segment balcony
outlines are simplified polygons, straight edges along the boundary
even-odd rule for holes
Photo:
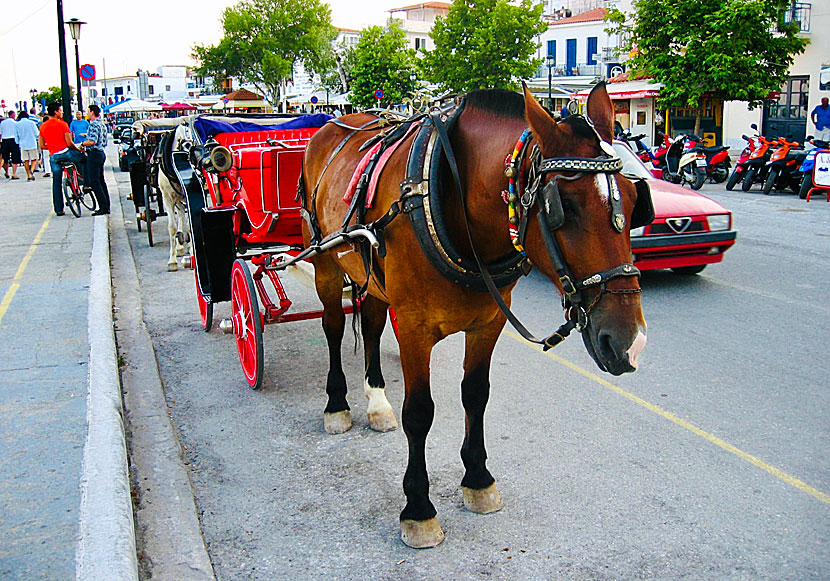
[[[553,66],[552,73],[553,77],[574,76],[600,76],[605,74],[605,65],[598,63],[596,64],[578,64],[571,67],[569,72],[566,64],[558,64]],[[534,78],[547,78],[548,74],[548,69],[547,65],[543,64],[537,70]]]

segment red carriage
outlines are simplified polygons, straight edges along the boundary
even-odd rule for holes
[[[369,230],[361,229],[339,234],[307,248],[303,246],[301,205],[297,199],[297,189],[306,144],[311,137],[331,117],[319,114],[300,116],[249,115],[196,117],[192,122],[193,145],[189,152],[173,152],[175,169],[186,195],[193,247],[196,287],[203,329],[209,331],[213,324],[213,304],[231,300],[232,316],[218,325],[225,333],[234,333],[246,381],[255,390],[263,380],[263,325],[319,318],[322,310],[288,313],[291,304],[278,274],[311,255],[347,241],[362,238],[378,244]],[[275,293],[276,301],[267,293],[265,279],[270,281]]]

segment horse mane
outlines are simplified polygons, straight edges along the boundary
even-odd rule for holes
[[[466,107],[470,107],[502,117],[509,118],[524,118],[525,113],[524,100],[523,96],[519,93],[502,89],[482,89],[472,91],[466,94],[465,98],[466,102]]]
[[[587,119],[581,115],[570,115],[560,122],[560,124],[566,125],[570,128],[573,135],[590,140],[596,139],[596,131]]]

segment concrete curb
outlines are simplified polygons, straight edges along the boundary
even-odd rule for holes
[[[88,316],[88,333],[90,345],[88,403],[87,409],[88,435],[84,450],[81,483],[81,500],[79,521],[79,541],[76,553],[76,578],[83,581],[110,580],[130,581],[138,579],[138,569],[121,395],[113,324],[108,221],[106,216],[95,217],[90,280]]]

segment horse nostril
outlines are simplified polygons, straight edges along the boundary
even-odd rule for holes
[[[607,331],[601,331],[598,335],[598,343],[600,351],[608,357],[616,359],[621,359],[622,353],[617,347],[611,333]]]

